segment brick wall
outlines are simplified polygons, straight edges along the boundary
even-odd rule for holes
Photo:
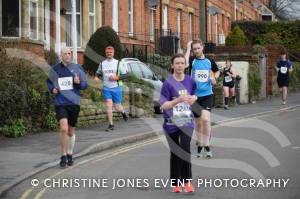
[[[17,58],[23,58],[27,60],[31,60],[36,64],[41,64],[45,63],[45,57],[44,48],[44,44],[41,42],[29,40],[21,39],[16,39],[12,40],[8,39],[0,39],[0,46],[4,47],[5,48],[11,48],[17,50],[24,50],[20,55],[20,51],[16,52]],[[37,57],[39,58],[38,62],[36,62]]]

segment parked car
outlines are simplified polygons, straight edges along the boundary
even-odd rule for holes
[[[128,72],[136,76],[136,77],[148,82],[154,87],[153,99],[154,105],[154,109],[155,113],[160,114],[161,112],[159,101],[161,89],[163,84],[161,80],[159,78],[149,67],[149,66],[139,60],[135,58],[123,58],[121,61],[126,65],[129,71]]]

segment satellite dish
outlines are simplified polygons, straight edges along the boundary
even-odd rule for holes
[[[208,6],[208,13],[212,15],[215,15],[219,13],[220,12],[219,8],[218,8],[214,6],[210,6],[209,8]]]

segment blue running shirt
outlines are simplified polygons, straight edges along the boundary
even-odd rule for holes
[[[210,77],[211,67],[211,62],[208,58],[200,59],[197,58],[193,60],[192,65],[191,75],[192,77],[196,82],[196,90],[195,94],[197,97],[201,97],[206,96],[213,94],[211,81]]]

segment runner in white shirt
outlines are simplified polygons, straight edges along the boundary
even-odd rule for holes
[[[119,61],[114,58],[114,49],[112,46],[108,46],[105,51],[106,53],[106,59],[100,63],[95,77],[97,83],[101,77],[103,81],[103,96],[107,109],[107,113],[109,125],[106,131],[114,130],[112,106],[114,105],[116,111],[121,113],[126,122],[128,118],[123,108],[122,104],[122,95],[123,91],[122,86],[122,82],[126,77],[127,67]]]

